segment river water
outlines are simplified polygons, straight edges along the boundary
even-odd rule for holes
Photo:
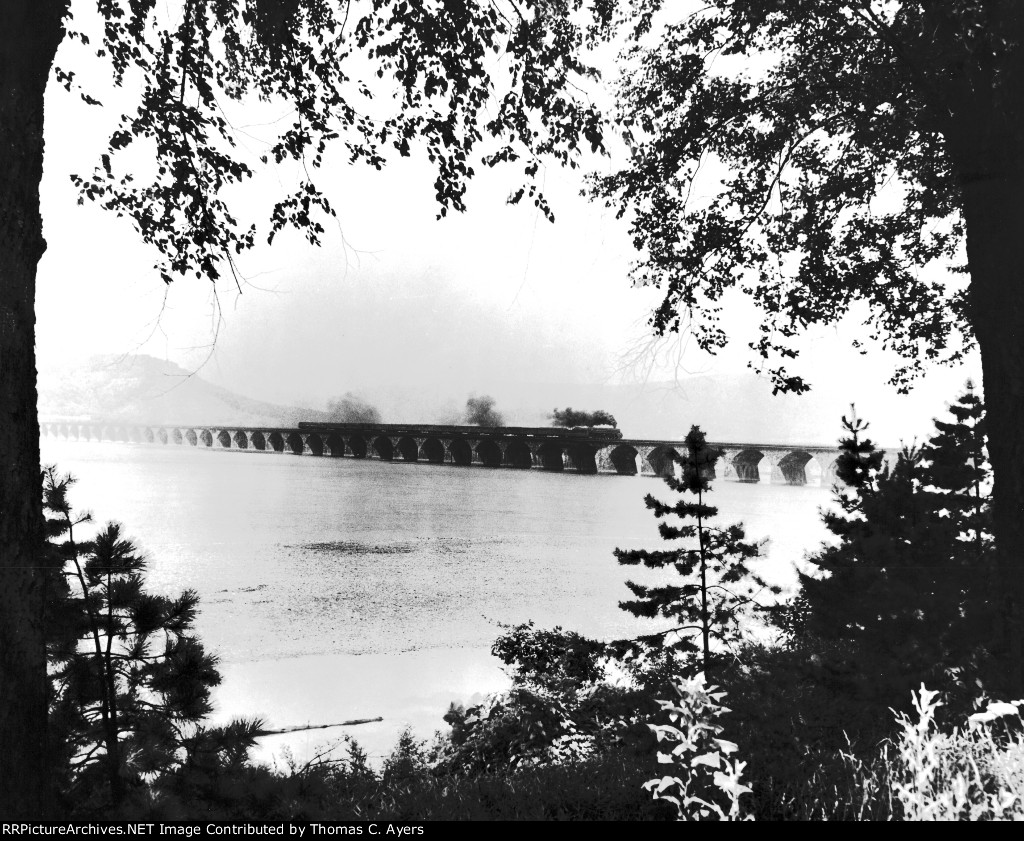
[[[423,738],[444,727],[441,717],[450,702],[469,703],[508,684],[489,648],[504,626],[532,620],[540,627],[560,626],[602,639],[651,630],[616,607],[628,594],[626,578],[644,581],[644,571],[617,565],[613,548],[660,548],[655,521],[642,502],[646,493],[666,497],[668,488],[654,478],[450,467],[153,445],[67,441],[43,438],[42,459],[79,479],[71,498],[75,508],[92,510],[96,521],[118,520],[149,557],[148,583],[152,590],[170,595],[189,587],[202,597],[197,629],[206,647],[220,655],[224,680],[216,695],[217,718],[259,714],[274,728],[382,716],[383,723],[264,739],[261,758],[279,758],[285,745],[301,760],[322,744],[348,732],[379,757],[406,725]],[[792,587],[795,563],[827,537],[818,512],[831,498],[824,488],[717,481],[709,501],[720,508],[720,522],[744,521],[749,538],[771,538],[755,568],[770,582]]]

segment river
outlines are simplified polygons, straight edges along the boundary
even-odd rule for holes
[[[383,716],[383,723],[264,738],[259,757],[279,760],[286,745],[301,762],[322,744],[348,732],[378,758],[406,725],[423,739],[445,726],[441,718],[450,702],[469,703],[508,684],[489,648],[504,626],[532,620],[540,627],[560,626],[603,639],[651,629],[617,608],[627,578],[643,579],[644,571],[617,565],[613,548],[659,548],[656,521],[643,504],[644,494],[669,495],[658,479],[354,460],[168,446],[42,439],[42,458],[79,479],[71,497],[74,507],[92,511],[96,521],[118,520],[149,557],[148,586],[169,595],[191,587],[201,595],[198,635],[220,657],[224,682],[215,695],[217,721],[236,715],[261,715],[273,728]],[[720,522],[744,521],[749,538],[771,538],[755,567],[768,581],[792,588],[795,563],[827,537],[817,510],[831,499],[824,488],[717,481],[709,501],[720,508]]]

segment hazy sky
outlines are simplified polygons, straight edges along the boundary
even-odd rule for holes
[[[106,111],[88,107],[52,83],[47,102],[43,211],[48,250],[40,266],[37,304],[39,365],[45,368],[100,353],[146,353],[200,370],[200,376],[259,399],[320,407],[340,393],[413,390],[434,395],[439,406],[455,405],[469,393],[527,393],[532,383],[603,383],[666,378],[677,372],[736,374],[746,370],[746,336],[754,330],[756,313],[738,300],[729,309],[733,346],[716,359],[689,348],[682,358],[666,352],[652,372],[633,365],[636,348],[647,344],[646,316],[657,299],[657,291],[631,288],[627,275],[632,252],[625,225],[601,207],[580,197],[579,175],[549,167],[544,181],[559,221],[551,225],[532,208],[504,204],[514,174],[484,171],[470,187],[469,213],[436,222],[430,169],[422,160],[395,160],[382,173],[344,165],[329,168],[322,180],[340,217],[319,251],[289,236],[242,258],[240,265],[246,280],[241,296],[229,280],[217,289],[222,313],[218,324],[211,284],[186,280],[165,289],[153,269],[154,255],[138,242],[129,224],[91,205],[79,206],[68,173],[92,171],[120,102],[113,96]],[[806,338],[804,359],[789,367],[856,399],[891,374],[892,361],[877,351],[865,358],[848,349],[852,331],[828,329]],[[280,187],[274,175],[257,188],[266,195]],[[941,410],[929,393],[928,416]],[[966,373],[954,372],[953,381],[962,382]]]

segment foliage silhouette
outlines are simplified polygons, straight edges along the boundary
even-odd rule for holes
[[[722,320],[723,304],[732,289],[744,293],[760,310],[759,333],[750,343],[754,364],[767,370],[777,391],[804,392],[809,383],[786,367],[799,351],[794,341],[806,328],[852,318],[865,322],[865,334],[903,359],[891,381],[904,390],[929,363],[957,363],[977,343],[984,373],[991,464],[994,474],[993,525],[1001,567],[999,619],[993,649],[1019,693],[1024,690],[1024,471],[1024,390],[1009,386],[1024,378],[1019,336],[1024,328],[1024,289],[1014,278],[1024,256],[1024,98],[1024,10],[1013,0],[951,0],[947,2],[797,2],[712,0],[690,13],[674,16],[665,0],[635,0],[620,10],[620,29],[628,40],[615,116],[630,157],[625,167],[593,181],[593,194],[626,217],[639,255],[633,283],[662,290],[650,323],[658,335],[686,329],[703,349],[715,352],[732,338]]]
[[[510,628],[492,645],[492,653],[511,668],[512,688],[467,709],[453,705],[444,719],[453,729],[436,769],[444,773],[479,774],[506,771],[510,769],[574,763],[601,759],[640,743],[635,733],[644,715],[653,712],[653,704],[642,692],[607,681],[607,645],[557,627],[552,630],[537,630],[532,622]]]
[[[881,709],[902,705],[919,684],[941,682],[952,693],[956,681],[972,695],[990,633],[995,568],[991,542],[985,528],[987,501],[980,493],[988,475],[984,463],[983,407],[970,390],[952,408],[963,420],[943,423],[923,448],[904,448],[892,465],[882,465],[882,454],[862,435],[868,425],[854,417],[842,419],[849,435],[843,439],[836,472],[848,487],[835,489],[839,512],[826,512],[825,524],[840,541],[809,558],[819,572],[799,576],[807,634],[851,646],[833,650],[833,668],[846,674],[846,691]]]
[[[582,0],[531,0],[527,7],[508,2],[444,3],[438,10],[402,0],[361,3],[312,0],[188,0],[170,7],[151,0],[104,0],[73,19],[70,0],[11,0],[0,33],[0,147],[6,151],[0,163],[0,407],[0,448],[9,460],[0,480],[0,737],[0,814],[34,819],[50,811],[46,719],[47,688],[40,555],[43,548],[40,500],[34,316],[36,269],[45,248],[38,192],[43,169],[44,94],[50,79],[99,108],[97,93],[80,87],[95,63],[118,88],[120,116],[95,170],[73,175],[81,201],[93,201],[131,223],[140,239],[156,251],[155,272],[166,283],[183,278],[240,280],[236,264],[239,255],[289,229],[319,244],[336,207],[316,181],[321,166],[333,149],[347,161],[381,169],[391,156],[406,157],[421,149],[434,170],[433,188],[439,216],[464,209],[467,183],[478,167],[511,166],[517,174],[509,201],[530,203],[553,219],[539,176],[543,159],[576,167],[580,151],[603,149],[600,114],[584,90],[596,72],[581,59],[581,46],[598,38],[598,23],[581,19]],[[237,189],[265,165],[286,165],[291,178],[267,209],[237,200]],[[272,134],[264,154],[252,153],[235,137],[235,110],[255,105],[273,114],[264,128]],[[611,11],[599,3],[602,20]]]
[[[207,653],[192,631],[199,597],[190,589],[174,599],[145,591],[146,562],[131,541],[123,537],[119,525],[110,523],[90,540],[76,539],[75,528],[91,520],[90,514],[75,515],[67,497],[74,478],[59,475],[53,466],[44,469],[43,480],[47,530],[60,564],[49,601],[53,618],[49,648],[52,682],[50,710],[51,735],[61,771],[58,785],[68,807],[78,814],[117,815],[129,799],[149,796],[144,786],[168,775],[201,769],[206,775],[222,764],[242,764],[261,726],[260,721],[235,721],[222,728],[205,728],[201,722],[211,712],[210,689],[220,683],[216,658]]]
[[[701,671],[709,676],[718,668],[717,658],[741,640],[744,631],[740,621],[755,607],[757,594],[770,588],[747,564],[759,555],[759,545],[746,542],[742,525],[735,524],[720,528],[708,524],[717,514],[717,509],[705,502],[720,451],[708,445],[703,432],[695,425],[686,436],[684,455],[671,451],[672,463],[679,467],[679,476],[667,475],[663,480],[674,492],[696,496],[695,502],[683,498],[669,505],[648,494],[644,501],[658,519],[673,515],[683,521],[682,526],[659,522],[659,533],[665,541],[687,540],[685,547],[661,550],[614,550],[620,564],[675,570],[682,582],[650,586],[628,581],[627,585],[636,598],[619,604],[633,615],[652,619],[661,617],[673,620],[673,626],[667,630],[616,644],[618,654],[637,656],[660,650],[679,657],[687,672]]]

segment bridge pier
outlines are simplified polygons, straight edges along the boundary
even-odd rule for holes
[[[684,445],[682,441],[657,441],[614,438],[605,433],[569,430],[497,427],[493,428],[368,424],[303,424],[297,429],[171,426],[108,422],[40,421],[40,434],[71,441],[112,441],[227,449],[238,449],[334,457],[368,458],[452,465],[625,475],[664,476],[677,470],[672,455]],[[838,448],[821,446],[804,447],[770,444],[714,444],[724,452],[716,466],[718,480],[831,487],[836,481],[835,470]],[[899,452],[885,451],[889,464]]]

